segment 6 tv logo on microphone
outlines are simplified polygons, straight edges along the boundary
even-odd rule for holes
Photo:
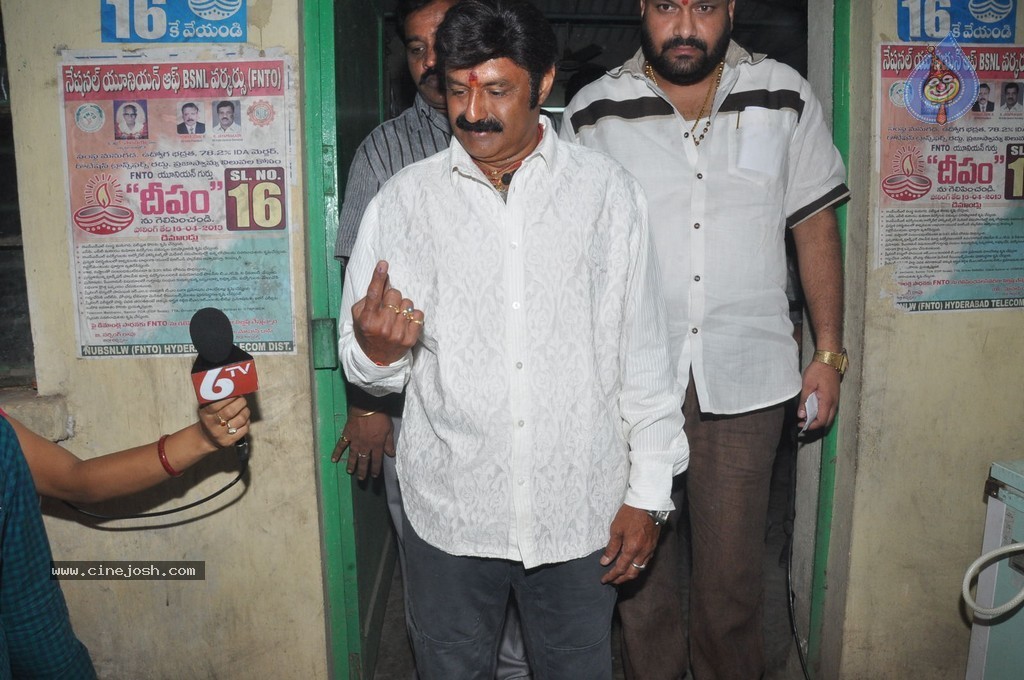
[[[230,397],[239,396],[252,393],[258,391],[258,380],[254,360],[250,358],[228,365],[214,368],[193,374],[192,378],[197,397],[200,404],[204,404]]]

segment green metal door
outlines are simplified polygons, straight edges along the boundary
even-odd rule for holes
[[[311,314],[316,451],[320,485],[320,506],[326,588],[325,599],[331,678],[369,680],[373,675],[395,555],[381,483],[359,484],[349,477],[343,466],[330,462],[332,450],[345,424],[346,405],[343,380],[337,359],[336,338],[341,291],[341,266],[332,258],[341,196],[349,161],[362,138],[381,120],[382,11],[379,0],[304,0],[303,77],[309,303]]]

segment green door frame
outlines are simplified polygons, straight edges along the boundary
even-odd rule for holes
[[[336,5],[335,0],[303,0],[302,5],[303,36],[302,75],[307,245],[307,274],[310,316],[315,447],[318,471],[329,676],[339,680],[367,680],[373,676],[395,556],[381,484],[354,482],[343,466],[330,462],[333,448],[345,426],[347,411],[344,382],[337,358],[337,316],[341,301],[341,267],[332,255],[340,208],[339,155],[346,166],[353,149],[380,117],[381,14],[375,0],[344,0]],[[362,85],[372,103],[361,108],[358,101],[340,106],[337,90]],[[345,138],[338,140],[339,117],[345,118]],[[366,36],[366,44],[350,38],[354,35]],[[339,52],[345,52],[345,64],[338,64]],[[366,23],[374,23],[375,32],[368,33]],[[374,62],[374,69],[365,69],[367,62]]]
[[[311,227],[307,238],[309,307],[313,322],[311,332],[316,445],[320,499],[329,673],[332,678],[360,678],[358,652],[360,648],[357,581],[354,561],[343,546],[355,544],[354,526],[346,509],[351,506],[351,486],[343,471],[330,464],[330,444],[345,425],[336,418],[323,418],[323,414],[333,414],[335,401],[344,400],[344,387],[334,358],[333,364],[326,362],[333,342],[331,324],[320,321],[331,317],[331,301],[340,298],[339,276],[330,276],[331,269],[325,239],[318,237]],[[338,210],[337,179],[333,28],[334,14],[332,0],[303,0],[303,81],[304,103],[306,213],[307,225],[337,224]],[[356,656],[355,663],[349,663],[350,653]]]
[[[808,659],[811,668],[820,668],[825,605],[828,589],[828,562],[833,524],[839,437],[839,416],[822,442],[810,607],[810,621],[808,633]],[[850,94],[851,0],[833,0],[833,137],[847,167],[850,168]],[[844,262],[847,237],[847,209],[844,205],[837,212]]]

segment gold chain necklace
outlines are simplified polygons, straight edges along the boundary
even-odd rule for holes
[[[523,158],[512,162],[501,168],[494,170],[487,170],[478,162],[477,164],[487,177],[488,180],[496,190],[503,194],[507,192],[514,174],[522,165],[525,159]],[[542,124],[537,124],[537,145],[542,140],[544,132],[544,128]]]
[[[690,130],[690,135],[695,146],[699,146],[709,131],[712,122],[711,117],[710,103],[720,84],[723,75],[724,67],[724,60],[718,64],[717,72],[714,83],[709,86],[700,110]],[[645,63],[644,70],[645,75],[652,80],[655,86],[659,86],[654,69],[649,61]],[[695,134],[697,126],[701,119],[707,118],[704,126],[699,136]]]
[[[522,159],[497,170],[490,170],[486,171],[489,181],[496,190],[503,192],[507,191],[509,185],[515,172],[522,165],[523,161]]]

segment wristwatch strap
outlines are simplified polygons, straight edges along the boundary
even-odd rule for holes
[[[838,352],[834,352],[823,350],[814,351],[813,360],[830,366],[836,370],[842,378],[848,368],[848,356],[845,348]]]

